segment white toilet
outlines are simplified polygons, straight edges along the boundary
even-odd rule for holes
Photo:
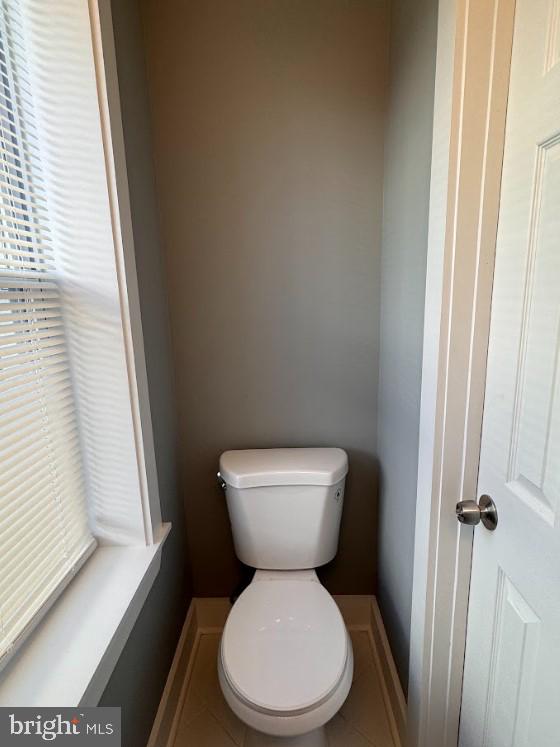
[[[218,660],[219,679],[226,701],[237,716],[255,730],[270,737],[266,744],[323,744],[322,727],[339,709],[348,695],[353,675],[353,656],[351,642],[337,605],[318,579],[314,569],[332,560],[336,553],[348,463],[346,453],[337,448],[301,448],[228,451],[221,455],[218,475],[225,490],[236,553],[242,562],[257,569],[253,580],[240,596],[231,610],[223,632]]]

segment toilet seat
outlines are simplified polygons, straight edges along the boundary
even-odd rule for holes
[[[319,582],[314,571],[269,573],[258,571],[256,577],[239,598],[231,610],[224,629],[220,650],[220,661],[223,675],[236,698],[248,708],[266,715],[286,717],[297,716],[315,710],[331,698],[348,672],[348,660],[351,650],[347,633],[340,611],[331,596]]]

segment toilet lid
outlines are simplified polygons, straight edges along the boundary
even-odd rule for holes
[[[276,580],[264,580],[251,583],[234,605],[227,620],[222,638],[221,653],[224,672],[233,690],[252,707],[267,712],[291,714],[307,710],[325,700],[338,684],[343,674],[347,658],[347,634],[341,614],[333,599],[318,581]]]

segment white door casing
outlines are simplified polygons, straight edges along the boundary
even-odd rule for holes
[[[560,0],[517,0],[515,20],[496,255],[478,493],[492,495],[499,512],[498,529],[491,534],[480,525],[475,529],[460,732],[460,747],[556,747],[560,740],[560,459]]]
[[[457,747],[472,548],[472,533],[462,530],[455,517],[455,502],[476,498],[494,256],[513,28],[514,0],[439,0],[439,9],[425,311],[421,411],[408,700],[408,744],[412,747]]]

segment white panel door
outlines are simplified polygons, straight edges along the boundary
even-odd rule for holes
[[[499,522],[495,533],[480,526],[475,529],[464,680],[459,741],[461,747],[558,747],[560,743],[560,231],[560,0],[517,0],[502,180],[478,493],[491,495],[498,508]]]

